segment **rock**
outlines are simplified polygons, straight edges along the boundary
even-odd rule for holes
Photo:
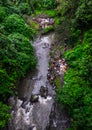
[[[26,108],[24,107],[26,106],[28,102],[27,97],[24,97],[19,99],[23,101],[21,105],[22,108]]]
[[[31,126],[31,127],[27,129],[29,130],[34,130],[35,128],[35,126]]]
[[[25,108],[28,102],[29,101],[26,101],[22,103],[21,106],[23,108]]]
[[[24,102],[28,101],[27,100],[27,97],[26,96],[22,98],[19,99],[22,100]]]
[[[49,73],[48,72],[47,76],[48,81],[51,77]]]
[[[40,94],[42,98],[43,96],[45,99],[48,95],[48,88],[43,86],[41,86],[40,90]]]
[[[10,106],[11,105],[13,108],[15,105],[15,98],[14,97],[10,97],[8,100]]]
[[[31,95],[30,101],[31,103],[35,103],[38,102],[39,96],[37,95]]]

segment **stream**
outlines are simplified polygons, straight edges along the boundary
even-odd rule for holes
[[[35,74],[30,72],[25,78],[24,77],[21,81],[18,87],[18,97],[11,97],[9,100],[9,102],[12,107],[11,113],[12,117],[12,118],[9,122],[8,126],[8,130],[65,130],[70,127],[70,120],[62,109],[62,112],[58,104],[56,103],[55,98],[55,91],[51,85],[50,86],[48,79],[47,81],[47,77],[49,64],[50,55],[49,57],[50,47],[54,40],[54,34],[48,34],[50,35],[39,37],[37,38],[33,44],[36,54],[38,61],[38,63]],[[41,96],[40,92],[41,86],[47,87],[48,89],[48,94],[46,97],[46,98]],[[36,95],[38,97],[38,101],[33,103],[29,101],[32,95]]]

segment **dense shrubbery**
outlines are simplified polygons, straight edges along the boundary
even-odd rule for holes
[[[7,15],[7,11],[5,7],[0,6],[0,24],[2,22]]]
[[[16,63],[20,65],[18,66],[16,65],[19,74],[20,73],[21,74],[26,72],[28,69],[29,67],[32,71],[33,67],[34,69],[36,64],[35,59],[36,61],[34,54],[33,48],[31,44],[29,39],[21,34],[17,33],[13,34],[11,34],[7,37],[12,41],[13,44],[11,45],[13,50],[14,47],[15,51],[16,54],[12,54],[15,56],[16,62]]]
[[[9,16],[5,18],[4,24],[4,28],[7,32],[8,33],[16,32],[17,34],[17,32],[20,33],[29,38],[33,38],[35,32],[30,28],[20,16],[16,14],[11,14],[13,15],[9,15]]]
[[[30,42],[30,38],[33,39],[35,32],[31,27],[39,28],[35,24],[30,21],[30,27],[26,24],[22,17],[23,15],[27,18],[26,14],[30,14],[33,12],[40,14],[44,11],[50,17],[56,17],[55,22],[58,26],[56,29],[58,36],[58,42],[62,41],[62,43],[66,42],[68,47],[72,47],[71,50],[67,51],[64,55],[69,66],[69,68],[64,78],[64,85],[61,89],[59,79],[57,76],[55,82],[58,87],[57,92],[57,99],[64,107],[68,112],[71,118],[72,126],[71,130],[92,130],[92,90],[91,85],[92,87],[92,28],[91,24],[92,22],[92,4],[91,0],[83,0],[77,1],[79,0],[48,0],[44,1],[44,0],[25,0],[21,1],[19,0],[14,1],[10,0],[0,0],[0,129],[2,129],[8,120],[10,116],[8,113],[9,107],[5,104],[9,96],[14,94],[14,91],[16,87],[16,83],[18,79],[25,75],[26,71],[29,69],[31,70],[35,68],[36,64],[36,60],[33,48]],[[45,10],[48,9],[54,9],[57,5],[57,1],[59,1],[60,5],[55,11],[51,10]],[[53,29],[52,27],[45,30],[47,32]]]
[[[50,27],[45,28],[43,34],[46,34],[52,31],[54,31],[54,27],[52,26],[48,26]]]
[[[68,112],[70,117],[71,117],[71,122],[72,126],[71,130],[91,130],[92,128],[92,108],[91,110],[92,104],[92,28],[91,24],[92,20],[92,11],[91,13],[92,8],[92,4],[91,0],[87,1],[83,0],[78,1],[76,0],[70,0],[66,1],[62,0],[60,6],[57,11],[58,11],[58,15],[61,16],[61,21],[57,28],[58,36],[59,34],[58,38],[60,37],[63,43],[66,42],[68,47],[71,49],[67,50],[64,56],[67,62],[69,67],[64,77],[64,84],[62,88],[58,88],[57,93],[57,99],[64,107]]]
[[[1,102],[0,103],[0,128],[4,127],[8,120],[9,120],[10,116],[11,115],[7,113],[9,113],[9,107]]]
[[[30,14],[31,12],[30,7],[28,3],[22,3],[19,5],[19,9],[22,14]]]
[[[91,89],[92,83],[92,33],[92,29],[88,31],[84,34],[84,36],[83,41],[81,46],[81,44],[76,46],[73,50],[68,51],[65,53],[65,57],[68,63],[69,67],[69,68],[66,74],[65,75],[64,80],[65,82],[63,88],[58,90],[57,93],[57,97],[58,101],[64,105],[65,109],[67,109],[71,117],[72,127],[73,130],[91,130],[92,128],[92,108],[91,110],[92,104],[92,87]]]
[[[60,4],[59,8],[57,8],[57,12],[55,11],[51,13],[51,11],[46,13],[49,13],[49,16],[53,17],[57,16],[57,20],[58,26],[56,30],[58,35],[58,38],[59,42],[62,41],[62,43],[67,43],[67,46],[71,47],[71,50],[67,51],[64,56],[69,66],[69,68],[67,72],[64,77],[64,85],[61,90],[60,87],[59,89],[60,84],[58,76],[55,81],[55,82],[58,87],[57,94],[57,98],[60,103],[63,104],[64,108],[67,109],[68,112],[71,118],[72,126],[71,130],[91,130],[92,128],[92,87],[91,89],[92,83],[92,33],[92,25],[91,27],[92,19],[92,4],[91,0],[79,0],[81,1],[75,0],[58,0],[61,1]],[[32,2],[28,1],[31,6],[32,9],[36,8],[37,10],[42,9],[42,10],[47,9],[53,9],[56,5],[58,3],[54,3],[57,1],[51,2],[54,0],[41,1],[32,0]],[[44,31],[49,32],[49,28]],[[39,14],[39,11],[36,11],[36,14]],[[61,17],[59,21],[58,17]],[[23,32],[22,34],[26,36]]]
[[[78,3],[78,7],[77,10],[75,14],[77,23],[78,23],[78,26],[82,26],[87,25],[87,27],[89,22],[91,24],[92,17],[91,13],[92,15],[92,4],[91,0],[88,1],[88,0],[87,1],[83,0],[82,0]]]
[[[32,7],[36,9],[54,9],[57,5],[57,0],[45,0],[47,1],[41,0],[31,0],[31,3],[29,0],[29,2],[31,6]]]
[[[56,8],[57,4],[57,1],[55,0],[46,0],[44,3],[44,8],[48,9],[52,9]]]
[[[64,42],[68,41],[68,45],[70,41],[71,46],[73,43],[75,46],[76,41],[75,40],[77,36],[77,39],[82,38],[83,33],[88,29],[91,27],[92,17],[92,11],[91,13],[92,9],[92,4],[91,0],[87,1],[83,0],[78,1],[76,0],[68,0],[66,1],[62,0],[58,9],[57,10],[57,14],[61,16],[61,22],[59,24],[58,28],[55,30],[57,31],[59,36],[58,38],[62,38],[59,40],[62,40]]]
[[[27,25],[21,16],[23,16],[20,14],[28,13],[29,9],[28,4],[22,4],[21,2],[21,6],[16,4],[16,5],[9,1],[9,4],[7,0],[6,1],[2,0],[4,1],[0,1],[0,129],[2,129],[4,127],[8,120],[10,116],[8,113],[9,113],[9,106],[5,105],[6,103],[7,105],[7,101],[10,96],[15,94],[16,87],[16,83],[20,78],[24,76],[29,69],[31,70],[35,68],[36,66],[36,57],[35,57],[33,48],[30,42],[30,38],[31,40],[34,38],[35,32],[32,28]],[[25,6],[24,10],[22,7],[24,7]]]
[[[54,10],[36,10],[36,14],[39,15],[39,14],[43,14],[47,15],[47,16],[52,18],[56,17],[56,11]]]
[[[0,74],[1,78],[0,91],[0,97],[4,99],[5,97],[5,101],[11,92],[12,95],[12,89],[15,88],[15,85],[14,85],[17,79],[18,79],[22,76],[24,76],[24,75],[29,68],[32,70],[35,67],[36,63],[35,57],[34,54],[33,48],[30,43],[29,39],[28,39],[24,36],[22,34],[14,33],[16,34],[12,34],[8,36],[8,38],[6,37],[1,35],[0,42],[3,44],[0,44],[0,49],[1,47],[0,53],[1,57],[0,58],[1,63],[0,66]]]
[[[36,66],[36,59],[35,57],[33,48],[30,42],[30,38],[32,41],[35,35],[36,35],[36,31],[31,27],[40,29],[36,25],[30,22],[30,26],[26,24],[24,20],[23,19],[25,16],[27,19],[27,15],[29,15],[33,12],[38,9],[53,8],[55,8],[56,0],[54,0],[52,3],[52,0],[48,0],[47,3],[45,1],[41,0],[37,1],[35,0],[29,1],[31,0],[26,1],[26,0],[21,1],[19,0],[14,1],[10,0],[1,0],[0,3],[0,80],[1,78],[0,83],[0,129],[2,129],[8,120],[9,116],[10,117],[8,113],[7,115],[9,108],[5,103],[7,103],[7,100],[10,96],[15,94],[16,86],[16,82],[22,77],[23,77],[28,70],[29,69],[31,70],[35,68]],[[54,15],[52,11],[52,13],[50,12],[51,15]]]

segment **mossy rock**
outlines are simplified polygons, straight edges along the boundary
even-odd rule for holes
[[[29,23],[30,27],[37,31],[39,31],[40,27],[39,29],[39,24],[36,22],[32,20],[30,20]]]

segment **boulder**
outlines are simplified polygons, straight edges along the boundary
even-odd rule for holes
[[[32,127],[28,128],[28,130],[36,130],[36,127],[34,126],[30,126]]]
[[[43,86],[41,86],[40,91],[41,98],[42,97],[47,98],[48,94],[48,88]]]
[[[28,103],[28,101],[26,101],[22,103],[21,106],[23,108],[25,108]]]
[[[40,95],[31,95],[30,101],[31,103],[35,103],[38,102],[39,96]]]

